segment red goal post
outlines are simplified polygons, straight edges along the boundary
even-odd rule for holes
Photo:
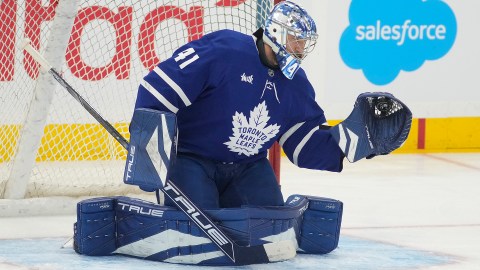
[[[134,102],[139,81],[153,65],[169,56],[176,48],[209,32],[227,28],[250,34],[263,24],[264,19],[276,0],[223,0],[215,1],[187,0],[167,1],[149,0],[46,0],[3,0],[0,5],[0,198],[18,199],[35,197],[116,195],[138,192],[122,182],[123,166],[126,152],[110,135],[47,74],[39,69],[39,65],[27,54],[17,47],[24,38],[30,39],[31,43],[98,112],[128,138],[128,123],[133,112]],[[280,151],[278,145],[270,149],[269,158],[279,178]]]
[[[269,149],[269,160],[277,178],[278,183],[280,184],[280,180],[281,156],[281,147],[278,142],[275,142],[273,146]],[[274,5],[280,3],[278,2],[282,2],[282,0],[274,0]]]

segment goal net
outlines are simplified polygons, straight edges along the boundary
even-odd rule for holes
[[[126,194],[139,192],[138,188],[126,185],[122,181],[126,152],[68,93],[25,52],[18,47],[25,37],[49,62],[105,119],[111,123],[128,139],[128,125],[133,112],[137,89],[140,81],[147,72],[159,62],[169,57],[178,47],[207,33],[221,29],[231,29],[250,34],[263,24],[266,15],[273,5],[274,0],[213,0],[209,1],[191,0],[187,1],[129,0],[2,0],[0,7],[0,198],[11,199],[62,196],[89,196]]]

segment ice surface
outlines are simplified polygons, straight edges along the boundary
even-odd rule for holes
[[[245,266],[238,269],[383,269],[473,270],[480,269],[480,177],[480,154],[396,154],[350,164],[346,161],[344,170],[341,174],[307,170],[294,167],[285,157],[282,161],[282,187],[285,197],[293,193],[334,198],[344,202],[342,233],[338,249],[327,255],[299,255],[294,260],[267,265]],[[122,256],[90,257],[77,255],[71,248],[61,248],[72,234],[72,224],[76,217],[72,216],[0,218],[0,269],[5,270],[35,269],[40,270],[63,269],[87,269],[91,270],[108,269],[192,269],[195,267],[146,261]]]

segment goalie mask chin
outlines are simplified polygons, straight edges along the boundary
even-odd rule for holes
[[[316,27],[315,23],[305,10],[298,5],[287,0],[276,5],[266,20],[265,25],[265,30],[263,34],[263,41],[270,46],[275,53],[278,64],[282,72],[288,79],[292,79],[298,70],[303,59],[313,50],[318,36],[316,32]]]

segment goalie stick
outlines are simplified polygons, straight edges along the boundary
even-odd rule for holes
[[[171,182],[171,181],[167,181],[164,187],[159,189],[174,202],[178,208],[188,216],[208,237],[212,242],[216,244],[223,253],[236,265],[243,265],[265,263],[284,260],[293,258],[296,253],[296,248],[294,243],[289,240],[255,246],[240,246],[233,241],[199,208],[178,188]],[[60,83],[111,135],[127,150],[129,142],[106,120],[59,74],[37,50],[32,47],[28,39],[24,39],[20,47],[28,52],[37,62],[53,76],[56,81]]]

